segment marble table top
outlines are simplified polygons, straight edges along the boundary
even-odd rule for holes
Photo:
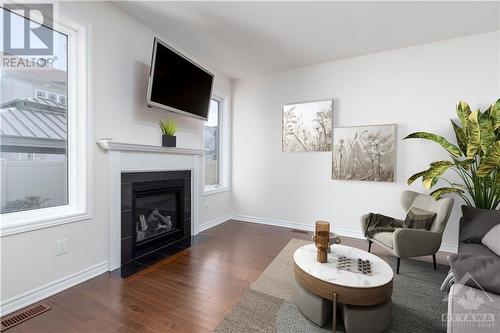
[[[384,260],[372,254],[362,250],[348,246],[337,244],[331,246],[331,251],[328,255],[328,261],[325,263],[319,263],[316,259],[316,248],[314,244],[308,244],[297,249],[293,255],[295,264],[305,272],[323,281],[346,287],[361,288],[370,288],[382,286],[390,282],[393,278],[393,270]],[[371,264],[372,273],[368,275],[342,270],[336,268],[337,260],[341,256],[345,256],[349,258],[356,259],[360,258],[364,260],[369,260]]]

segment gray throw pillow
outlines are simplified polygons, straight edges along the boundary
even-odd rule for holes
[[[481,209],[464,205],[462,208],[462,217],[460,221],[461,228],[460,241],[465,242],[471,242],[480,243],[486,233],[496,225],[500,223],[500,210],[495,210]]]
[[[429,230],[433,224],[436,214],[431,212],[425,211],[418,208],[413,207],[409,209],[403,225],[405,228],[418,229],[422,229]]]
[[[481,289],[491,293],[500,294],[500,257],[496,258],[488,256],[457,254],[448,256],[448,261],[455,278],[455,283],[464,284],[471,287]]]

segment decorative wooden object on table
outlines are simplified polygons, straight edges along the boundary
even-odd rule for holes
[[[327,263],[327,255],[330,245],[330,223],[326,221],[316,221],[315,230],[314,241],[317,248],[317,261],[321,263]]]

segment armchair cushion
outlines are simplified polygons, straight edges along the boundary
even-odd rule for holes
[[[442,233],[443,232],[451,212],[453,205],[453,198],[443,198],[437,201],[433,197],[429,195],[423,194],[418,194],[414,196],[414,192],[410,191],[406,191],[403,193],[403,197],[414,197],[414,201],[412,203],[408,210],[411,208],[415,208],[436,214],[434,221],[429,229],[434,232]],[[404,201],[403,203],[403,208],[406,207]]]
[[[380,232],[373,235],[373,239],[392,249],[394,248],[394,232]]]
[[[415,207],[411,207],[408,212],[406,218],[403,225],[407,228],[416,229],[422,229],[429,230],[436,216],[436,213],[429,212]]]

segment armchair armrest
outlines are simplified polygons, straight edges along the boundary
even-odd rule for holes
[[[369,214],[363,214],[360,219],[361,227],[363,235],[363,237],[366,233],[368,218]]]
[[[402,258],[423,256],[436,254],[440,247],[442,238],[442,234],[441,233],[418,229],[399,229],[394,232],[394,249],[397,255]]]

